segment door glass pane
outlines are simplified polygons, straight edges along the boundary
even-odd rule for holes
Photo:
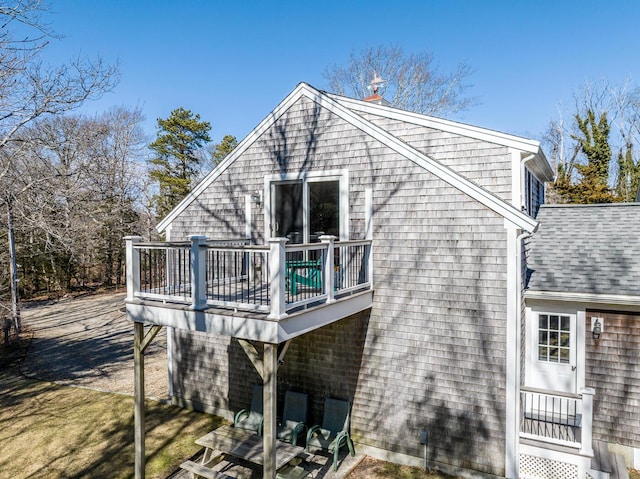
[[[557,315],[540,314],[538,320],[538,360],[542,361],[568,364],[570,361],[570,346],[571,344],[570,317]]]
[[[548,352],[547,347],[543,346],[539,346],[538,351],[538,359],[542,361],[547,361],[548,359],[547,354]]]
[[[273,218],[271,228],[271,237],[284,237],[289,238],[289,243],[303,243],[303,186],[302,182],[274,184]]]
[[[539,330],[539,344],[544,344],[544,345],[548,344],[548,332],[546,331],[541,330],[540,332]]]
[[[540,316],[539,314],[539,328],[542,329],[548,329],[548,316],[546,315],[541,314]]]
[[[340,194],[339,181],[323,181],[321,182],[309,182],[308,186],[309,190],[309,237],[311,242],[318,241],[318,237],[324,234],[329,235],[333,235],[339,238],[340,234],[339,225],[339,198]]]

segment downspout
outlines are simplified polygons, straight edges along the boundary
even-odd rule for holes
[[[511,390],[507,403],[507,426],[512,434],[507,433],[507,444],[505,468],[506,478],[519,478],[519,444],[520,422],[520,390],[522,363],[522,344],[523,310],[523,241],[532,235],[528,231],[516,230],[517,234],[515,238],[515,251],[511,250],[510,254],[515,253],[512,257],[515,263],[512,267],[512,274],[515,274],[515,302],[513,306],[515,310],[515,330],[508,336],[512,343],[507,349],[513,351],[513,357],[506,359],[511,362],[508,366],[507,388]]]
[[[167,359],[167,371],[168,391],[167,391],[170,401],[173,401],[174,395],[173,378],[174,380],[173,354],[174,348],[173,335],[175,331],[173,327],[166,327]],[[170,243],[171,239],[171,224],[165,229],[165,240]]]

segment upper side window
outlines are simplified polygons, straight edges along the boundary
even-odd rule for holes
[[[535,177],[529,170],[525,168],[525,196],[524,207],[526,208],[526,212],[532,217],[536,217],[540,206],[544,203],[544,184]]]

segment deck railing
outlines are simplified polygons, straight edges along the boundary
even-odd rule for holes
[[[593,400],[594,390],[589,388],[584,390],[579,394],[571,394],[526,387],[522,387],[520,391],[520,437],[561,445],[578,448],[581,454],[592,454],[592,430]]]
[[[333,236],[323,236],[320,243],[287,246],[284,238],[273,239],[266,245],[249,245],[242,241],[211,241],[202,236],[193,236],[183,242],[143,242],[141,237],[127,237],[127,296],[129,300],[138,299],[191,305],[195,308],[218,307],[267,313],[272,317],[281,318],[293,310],[335,301],[340,298],[371,287],[371,240],[336,242]]]

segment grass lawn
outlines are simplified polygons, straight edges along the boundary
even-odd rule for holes
[[[0,371],[0,478],[15,479],[31,477],[64,478],[132,478],[134,474],[134,427],[133,418],[134,402],[132,397],[58,385],[51,383],[26,379],[9,371]],[[199,450],[193,441],[221,424],[221,419],[214,416],[192,412],[148,400],[146,418],[146,474],[148,478],[164,478],[184,460]]]
[[[63,478],[134,478],[133,418],[134,400],[129,396],[59,385],[49,382],[27,379],[16,373],[15,366],[25,354],[19,344],[18,349],[10,352],[0,346],[0,479],[19,479],[32,477]],[[222,424],[222,420],[214,416],[189,411],[147,400],[146,407],[146,477],[150,479],[163,479],[177,468],[182,461],[196,453],[199,449],[194,440]],[[422,469],[396,465],[366,457],[346,479],[449,479],[453,476],[435,473],[425,473]],[[640,479],[640,471],[630,470],[630,479]]]

